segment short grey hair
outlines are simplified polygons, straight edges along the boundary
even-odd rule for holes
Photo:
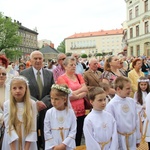
[[[66,66],[67,66],[70,61],[75,61],[76,63],[76,58],[71,56],[70,56],[66,57],[67,58],[63,61],[63,65]]]
[[[42,55],[43,59],[44,59],[43,55],[40,51],[37,50],[33,51],[30,55],[30,61],[32,59],[34,54],[36,53],[40,53]]]
[[[59,60],[62,55],[67,55],[63,53],[59,53],[57,56],[57,60]]]

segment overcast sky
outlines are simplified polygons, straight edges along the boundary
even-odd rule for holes
[[[22,25],[30,29],[34,29],[36,27],[38,31],[39,35],[38,36],[38,40],[46,39],[51,40],[54,44],[56,48],[65,38],[74,34],[74,33],[99,31],[100,30],[106,30],[119,28],[123,27],[121,25],[126,19],[126,4],[124,0],[0,0],[0,11],[6,16],[8,16],[22,23]]]

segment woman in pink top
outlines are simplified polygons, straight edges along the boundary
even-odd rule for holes
[[[81,143],[81,139],[83,131],[83,124],[85,116],[84,98],[86,96],[87,92],[87,88],[84,82],[83,76],[79,74],[75,74],[76,68],[76,59],[73,57],[68,57],[64,60],[63,64],[65,69],[65,74],[59,76],[56,82],[58,83],[56,84],[66,84],[72,91],[72,97],[71,95],[70,100],[72,107],[73,108],[77,118],[77,125],[76,142],[76,146],[79,146]]]

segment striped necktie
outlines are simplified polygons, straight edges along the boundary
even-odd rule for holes
[[[41,78],[40,74],[41,76],[41,73],[38,69],[37,76],[37,82],[39,90],[40,95],[40,99],[42,95],[43,86]]]

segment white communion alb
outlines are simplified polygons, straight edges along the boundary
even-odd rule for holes
[[[56,109],[56,108],[53,107],[47,111],[46,114],[44,122],[44,127],[45,145],[45,150],[52,150],[54,146],[56,146],[62,143],[66,145],[66,150],[74,150],[76,146],[75,142],[76,128],[76,117],[72,109],[69,108],[61,111]]]
[[[32,100],[31,99],[33,113],[32,115],[33,117],[32,122],[33,120],[32,130],[31,128],[31,133],[29,135],[25,136],[24,131],[23,117],[24,107],[24,102],[16,103],[18,111],[17,110],[17,115],[20,126],[19,128],[21,129],[20,137],[22,140],[21,144],[23,149],[26,141],[31,142],[31,144],[29,150],[37,150],[37,142],[36,144],[37,138],[36,125],[37,111],[36,102]],[[4,115],[5,131],[3,141],[2,150],[11,150],[9,144],[15,141],[16,146],[16,150],[19,150],[19,136],[14,129],[11,130],[11,134],[10,135],[8,131],[9,127],[9,120],[10,106],[10,102],[9,100],[4,103]]]
[[[113,116],[109,113],[104,110],[100,111],[99,111],[92,109],[92,110],[87,116],[84,121],[84,125],[83,129],[85,137],[86,146],[87,150],[117,150],[118,146],[118,137],[117,133],[116,122]]]
[[[118,95],[116,94],[114,98],[108,103],[106,107],[106,111],[110,112],[114,117],[116,121],[117,125],[118,138],[119,146],[119,150],[126,150],[127,148],[127,147],[131,150],[136,150],[136,144],[139,143],[140,143],[141,137],[140,129],[140,125],[139,118],[137,114],[136,105],[135,101],[131,98],[130,97],[122,98]]]

